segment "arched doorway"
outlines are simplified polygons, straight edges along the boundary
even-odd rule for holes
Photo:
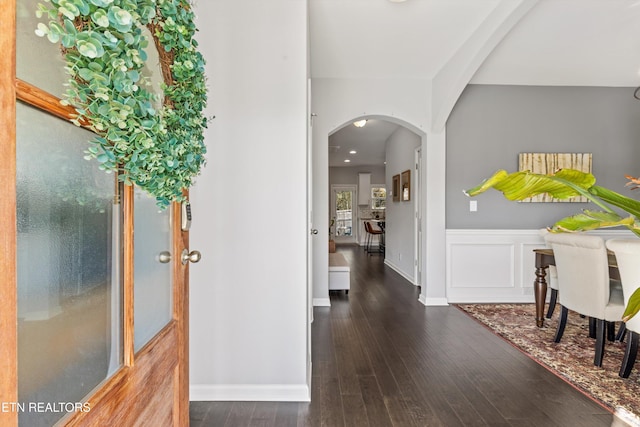
[[[384,117],[360,117],[329,134],[329,172],[330,198],[329,221],[334,224],[330,232],[336,243],[357,243],[363,247],[365,243],[364,223],[368,222],[374,226],[384,223],[386,237],[382,261],[414,285],[420,285],[416,272],[416,266],[420,264],[418,257],[418,226],[416,219],[419,203],[419,166],[415,160],[415,150],[421,146],[423,138],[403,124],[391,121]],[[394,182],[401,183],[404,188],[394,188]],[[374,238],[373,242],[376,246],[379,242]],[[353,203],[348,203],[353,196]],[[384,193],[387,197],[381,198]]]
[[[316,222],[321,225],[329,215],[329,139],[332,134],[360,119],[380,119],[394,123],[419,136],[422,162],[418,166],[422,172],[419,176],[420,181],[418,186],[420,193],[419,202],[421,217],[416,227],[421,226],[423,238],[415,243],[416,247],[415,253],[420,253],[419,268],[422,272],[420,301],[426,305],[447,305],[445,290],[445,204],[444,196],[445,168],[444,131],[438,134],[427,134],[418,120],[409,121],[392,114],[354,115],[326,107],[325,102],[319,101],[311,107],[315,115],[313,131],[314,204],[313,214]],[[328,294],[328,242],[318,238],[315,249],[313,264],[314,268],[313,301],[314,306],[330,305]]]

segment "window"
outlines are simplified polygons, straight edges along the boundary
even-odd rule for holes
[[[385,209],[386,197],[386,188],[381,186],[371,186],[371,208],[375,210],[381,210]]]

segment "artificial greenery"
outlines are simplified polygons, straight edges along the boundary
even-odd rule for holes
[[[170,202],[183,200],[183,189],[190,187],[204,164],[205,147],[202,136],[208,122],[203,114],[206,103],[206,85],[204,75],[204,59],[197,49],[193,12],[187,0],[46,0],[38,6],[37,16],[49,18],[48,23],[39,23],[35,34],[48,37],[52,43],[60,43],[66,60],[69,83],[63,102],[74,107],[78,113],[75,124],[84,124],[98,134],[86,150],[87,158],[98,160],[101,169],[118,172],[119,179],[127,184],[135,184],[155,197],[159,206],[166,207]],[[149,41],[143,31],[144,26],[149,29],[159,52],[164,84],[164,100],[158,108],[158,95],[151,92],[149,79],[143,75]]]

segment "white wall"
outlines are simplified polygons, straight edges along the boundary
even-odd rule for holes
[[[385,145],[386,153],[386,181],[388,190],[392,190],[392,177],[407,170],[411,170],[411,196],[409,201],[393,201],[393,197],[389,196],[386,203],[385,263],[390,266],[406,278],[415,284],[414,270],[415,250],[415,217],[416,191],[415,156],[415,149],[421,145],[421,137],[407,129],[401,127],[390,136]]]
[[[272,0],[265,2],[250,0],[202,0],[195,5],[200,32],[196,35],[207,64],[207,73],[210,90],[207,114],[215,117],[206,133],[208,163],[191,194],[193,221],[190,247],[202,251],[202,262],[191,266],[190,382],[192,400],[304,400],[309,399],[307,347],[307,225],[306,186],[307,92],[307,2],[302,0]]]

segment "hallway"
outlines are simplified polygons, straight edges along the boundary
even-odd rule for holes
[[[384,264],[382,255],[367,256],[358,245],[338,246],[351,265],[351,289],[348,295],[341,291],[330,294],[332,307],[316,307],[312,329],[313,364],[312,403],[270,402],[191,402],[191,427],[303,426],[350,427],[379,426],[610,426],[612,415],[454,307],[426,307],[418,302],[419,290]]]

